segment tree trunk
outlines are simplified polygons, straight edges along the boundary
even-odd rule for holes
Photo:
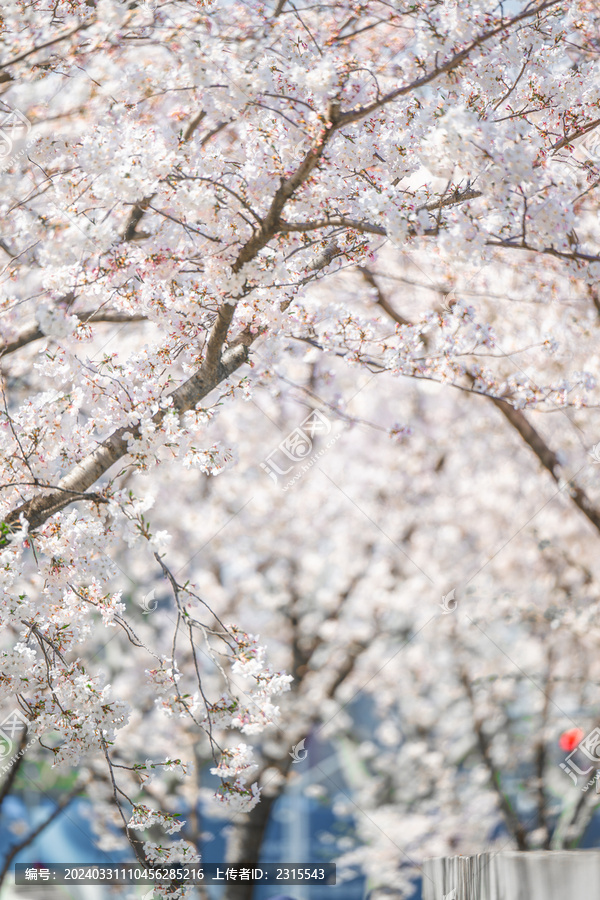
[[[227,862],[235,866],[247,866],[253,868],[257,866],[266,830],[274,804],[279,795],[273,796],[263,796],[258,804],[247,814],[233,825],[233,830],[227,846]],[[253,893],[254,885],[248,882],[232,882],[226,884],[221,900],[251,900]]]

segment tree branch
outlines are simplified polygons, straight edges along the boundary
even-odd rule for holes
[[[22,732],[19,742],[18,751],[21,755],[17,755],[17,759],[10,768],[6,779],[0,791],[0,808],[6,798],[9,794],[13,784],[25,758],[23,752],[28,740],[27,729]]]
[[[148,318],[143,315],[129,315],[115,311],[99,311],[95,312],[86,312],[74,313],[81,322],[85,323],[92,322],[123,323],[144,321]],[[26,329],[15,339],[0,346],[0,358],[4,357],[28,344],[46,337],[43,331],[37,325],[32,325]]]
[[[498,398],[491,398],[493,402],[525,442],[536,455],[546,470],[550,473],[557,484],[561,481],[561,467],[557,456],[527,419],[524,414],[505,401]],[[569,497],[600,533],[600,512],[592,503],[584,491],[574,484],[570,484],[569,491]]]
[[[558,485],[562,480],[570,481],[561,474],[562,467],[557,455],[549,446],[544,439],[528,420],[522,411],[514,408],[507,400],[483,394],[493,403],[533,452]],[[593,504],[583,489],[571,483],[569,487],[568,495],[575,504],[594,526],[600,533],[600,511]],[[376,288],[380,298],[378,302],[387,314],[396,322],[404,325],[413,324],[397,313],[385,298],[372,274],[366,267],[358,267],[370,285]],[[467,370],[466,375],[475,381],[475,376]]]
[[[0,64],[0,69],[6,68],[19,62],[34,53],[67,39],[81,31],[85,31],[96,22],[92,19],[91,21],[85,22],[77,26],[69,31],[55,38],[45,42],[28,50],[8,61]]]
[[[9,871],[11,865],[14,859],[21,851],[31,844],[34,839],[40,834],[65,810],[82,791],[83,785],[79,785],[57,804],[54,810],[24,839],[10,848],[7,853],[2,870],[0,872],[0,886],[1,886]]]
[[[61,510],[80,497],[74,498],[71,491],[81,495],[120,459],[126,455],[128,442],[124,434],[132,434],[134,438],[140,436],[137,427],[125,426],[118,429],[60,480],[57,487],[43,494],[39,493],[12,511],[4,521],[11,529],[18,525],[21,516],[28,520],[30,531],[39,528],[53,514]],[[248,347],[244,344],[239,344],[224,353],[217,367],[211,359],[209,365],[203,364],[198,372],[169,395],[173,401],[171,408],[180,413],[192,409],[218,385],[248,360]],[[223,327],[222,322],[218,324],[209,341],[209,348],[213,339],[218,344],[218,337]],[[156,425],[160,424],[168,410],[161,410],[151,419]]]
[[[374,288],[377,294],[377,303],[391,319],[400,325],[410,325],[411,323],[401,315],[395,311],[381,290],[371,271],[366,267],[361,265],[357,267],[370,287]]]
[[[434,81],[440,75],[449,73],[460,66],[469,56],[471,52],[486,43],[492,38],[519,22],[537,15],[542,12],[563,1],[561,0],[548,0],[532,8],[528,6],[520,13],[509,20],[505,21],[474,39],[464,48],[452,56],[447,62],[440,66],[436,66],[432,71],[407,85],[398,88],[367,105],[343,114],[339,118],[338,127],[343,127],[353,123],[374,112],[383,106]]]
[[[461,667],[460,672],[460,679],[469,701],[473,716],[473,725],[480,753],[489,774],[491,784],[496,794],[508,831],[515,838],[519,850],[526,850],[525,830],[503,791],[501,785],[500,774],[492,758],[490,743],[483,729],[483,723],[477,714],[474,696],[470,679],[467,672]]]

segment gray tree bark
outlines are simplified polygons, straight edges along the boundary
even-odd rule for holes
[[[260,801],[249,814],[244,815],[243,820],[233,825],[233,831],[228,841],[227,854],[227,862],[237,866],[244,866],[255,868],[258,864],[261,849],[268,824],[274,804],[280,794],[272,796],[263,796]],[[226,886],[221,900],[252,900],[254,885],[249,882],[228,882]]]

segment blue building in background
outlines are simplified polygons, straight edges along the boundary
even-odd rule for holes
[[[353,816],[336,815],[333,808],[338,800],[347,801],[352,795],[352,787],[345,773],[343,746],[321,742],[313,737],[307,741],[307,757],[295,765],[297,773],[274,804],[264,840],[260,862],[305,863],[336,862],[336,837],[344,837],[351,842],[355,839]],[[96,845],[89,821],[90,808],[86,801],[76,801],[15,858],[14,863],[115,863],[131,861],[131,854],[100,851]],[[283,896],[296,900],[362,900],[369,894],[364,877],[358,875],[353,880],[331,885],[255,886],[254,900],[275,900]],[[13,796],[5,799],[0,820],[0,862],[6,859],[6,852],[21,838],[10,828],[17,822],[27,822],[27,833],[44,820],[52,810],[52,803],[47,800],[32,808],[23,799]],[[210,817],[205,809],[202,816],[203,839],[199,849],[204,863],[222,863],[225,859],[228,820]],[[64,888],[55,897],[77,900],[102,900],[106,897],[146,897],[148,887],[133,886],[116,893],[114,888],[82,886],[78,888]],[[0,900],[12,900],[17,897],[47,900],[42,887],[16,889],[8,884],[0,893]],[[207,886],[211,900],[218,900],[222,890],[221,886]],[[212,784],[214,777],[206,770],[206,784]],[[322,796],[315,796],[315,786],[323,787]],[[305,794],[310,785],[313,796]]]
[[[259,863],[335,863],[340,851],[336,842],[342,838],[345,850],[357,843],[354,817],[357,809],[343,814],[334,811],[339,804],[352,807],[352,799],[362,774],[362,763],[358,760],[349,740],[341,738],[333,742],[324,741],[316,733],[306,739],[306,757],[293,765],[294,772],[283,793],[274,804],[267,828]],[[131,861],[131,853],[104,852],[98,849],[89,821],[90,806],[85,800],[75,802],[14,859],[16,863],[117,863]],[[370,887],[363,876],[357,873],[356,877],[335,885],[256,885],[253,900],[275,900],[283,895],[294,900],[367,900]],[[44,801],[33,807],[19,797],[8,797],[3,804],[0,820],[0,864],[6,857],[7,850],[20,839],[9,827],[17,821],[28,822],[27,832],[35,828],[52,810],[51,801]],[[202,836],[198,849],[204,863],[224,863],[229,820],[210,817],[210,808],[201,810]],[[83,886],[76,890],[70,889],[60,895],[60,900],[102,900],[106,897],[146,898],[148,887],[133,886],[118,893],[109,888]],[[373,731],[369,728],[372,710],[363,697],[353,702],[353,736],[359,743],[368,737],[373,741]],[[202,778],[205,787],[217,787],[218,781],[207,766]],[[0,893],[0,900],[12,900],[26,895],[5,888]],[[207,886],[211,900],[219,900],[222,886]],[[30,896],[35,900],[43,900],[39,888],[33,888]],[[421,900],[421,888],[419,883],[411,900]]]

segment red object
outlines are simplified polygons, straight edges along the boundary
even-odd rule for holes
[[[562,750],[569,752],[575,749],[581,741],[585,734],[583,730],[579,728],[573,728],[563,733],[559,739],[559,745]]]

